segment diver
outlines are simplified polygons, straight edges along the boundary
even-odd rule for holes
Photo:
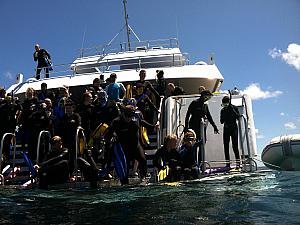
[[[229,146],[230,138],[231,136],[232,146],[236,160],[236,167],[238,168],[240,165],[240,159],[238,145],[238,129],[236,121],[238,120],[240,115],[237,107],[231,104],[230,98],[228,96],[224,96],[222,100],[222,104],[223,108],[221,109],[220,116],[220,120],[221,124],[224,124],[223,131],[223,141],[225,158],[227,167],[230,167],[230,161]]]
[[[62,140],[60,136],[55,136],[51,138],[50,142],[51,146],[51,150],[49,152],[46,156],[44,161],[38,165],[35,166],[38,172],[39,183],[39,187],[43,189],[47,189],[48,185],[65,183],[70,180],[69,179],[69,153],[68,149],[63,147],[62,142]]]
[[[119,110],[117,105],[115,101],[111,100],[108,100],[108,96],[106,92],[102,90],[97,93],[97,97],[95,101],[94,102],[94,108],[92,114],[92,119],[93,123],[91,125],[92,130],[95,130],[101,123],[105,123],[109,125],[110,125],[113,120],[119,116]]]
[[[85,136],[88,141],[92,132],[93,121],[92,118],[94,110],[94,106],[92,103],[92,101],[93,97],[91,92],[87,91],[85,93],[84,91],[82,98],[82,102],[76,106],[76,112],[80,115],[81,119],[81,125],[84,130]]]
[[[153,123],[156,119],[154,114],[156,113],[157,115],[159,112],[159,111],[149,97],[145,92],[145,88],[144,84],[140,83],[137,83],[136,90],[135,101],[136,99],[136,105],[142,113],[145,120],[149,123]]]
[[[217,134],[220,132],[214,122],[209,110],[208,106],[206,103],[213,95],[209,90],[205,90],[201,92],[201,96],[197,99],[192,101],[188,108],[185,119],[185,130],[186,132],[189,128],[193,130],[196,134],[197,139],[199,140],[201,139],[200,132],[200,124],[201,118],[205,119],[206,117],[210,123],[213,127],[214,129],[214,133]],[[205,126],[204,138],[205,138],[204,142],[206,142],[206,128]]]
[[[139,120],[135,118],[135,107],[131,105],[121,106],[121,115],[115,119],[113,121],[109,128],[108,134],[111,138],[115,132],[117,140],[121,145],[125,154],[128,166],[130,161],[136,160],[139,162],[140,170],[140,174],[142,179],[146,177],[147,173],[147,162],[144,151],[140,143],[140,126],[143,126],[147,128],[153,129],[155,126],[148,123],[144,120]],[[121,182],[124,184],[128,183],[128,178],[124,180]],[[128,168],[129,171],[129,167]]]
[[[81,118],[79,114],[74,112],[75,106],[74,107],[74,102],[70,99],[66,99],[64,107],[65,107],[65,114],[60,121],[60,127],[59,134],[62,138],[65,147],[69,149],[69,153],[70,159],[69,165],[70,173],[72,174],[74,167],[74,160],[76,157],[76,143],[75,141],[77,129],[81,124]]]
[[[180,166],[181,160],[180,155],[176,148],[177,143],[177,139],[178,140],[176,135],[167,135],[164,140],[164,145],[156,151],[153,161],[153,166],[157,168],[159,170],[163,169],[166,166],[168,166],[170,170],[167,179],[172,180],[179,180],[180,178],[180,172],[181,168]]]
[[[41,49],[39,44],[36,44],[35,47],[35,51],[33,55],[34,61],[37,61],[36,78],[38,81],[40,78],[40,74],[42,69],[46,70],[45,71],[45,77],[48,78],[49,78],[49,70],[51,70],[52,69],[51,64],[51,57],[49,53],[44,49]]]
[[[199,148],[199,143],[196,138],[196,133],[191,129],[189,129],[184,135],[183,142],[180,148],[179,155],[180,153],[181,161],[181,165],[184,177],[184,179],[197,179],[199,174],[199,169],[197,161],[197,151],[196,151],[198,146]],[[202,160],[200,159],[198,161],[199,162]],[[202,154],[198,154],[199,156]]]

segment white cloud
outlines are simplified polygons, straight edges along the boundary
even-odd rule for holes
[[[280,116],[285,116],[285,114],[286,113],[282,112],[281,111]]]
[[[257,134],[256,137],[258,139],[264,139],[265,137],[265,136],[261,134]]]
[[[14,77],[11,72],[5,72],[4,77],[5,75],[5,79],[6,78],[9,80],[13,80],[14,78]]]
[[[258,139],[263,139],[266,137],[264,135],[260,134],[258,129],[255,129],[256,137]]]
[[[242,94],[246,94],[248,95],[254,100],[264,99],[277,97],[283,93],[282,91],[263,91],[258,83],[253,83],[244,89],[246,90],[241,91]]]
[[[269,50],[269,55],[274,59],[278,57],[281,57],[282,53],[280,49],[274,48],[271,50]]]
[[[292,122],[288,122],[284,124],[284,126],[285,128],[290,130],[291,129],[296,129],[297,128],[295,124]]]
[[[292,66],[297,70],[300,71],[300,45],[295,43],[292,43],[288,45],[287,52],[283,52],[279,49],[275,48],[271,50],[269,50],[269,54],[273,59],[277,58],[281,58],[283,60],[288,64]]]

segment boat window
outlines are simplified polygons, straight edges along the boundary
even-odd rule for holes
[[[140,47],[136,47],[136,51],[143,51],[147,50],[147,47],[145,46],[138,46]]]

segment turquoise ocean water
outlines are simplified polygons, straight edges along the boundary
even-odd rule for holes
[[[182,224],[300,224],[300,172],[281,172],[274,171],[257,174],[247,174],[240,176],[219,177],[180,183],[176,185],[154,185],[130,187],[104,188],[93,190],[60,190],[53,191],[31,190],[0,190],[0,224],[124,224],[128,225],[141,224],[168,224],[173,225]]]

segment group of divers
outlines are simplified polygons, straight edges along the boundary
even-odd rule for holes
[[[172,95],[184,95],[184,90],[172,83],[167,84],[162,70],[157,71],[157,79],[153,84],[146,80],[146,71],[141,69],[139,73],[140,79],[125,87],[122,83],[116,82],[117,77],[114,72],[104,83],[98,77],[94,79],[92,85],[84,89],[80,102],[74,100],[67,86],[60,87],[56,91],[47,89],[47,83],[42,83],[39,93],[30,87],[26,90],[25,99],[21,101],[10,93],[6,93],[4,89],[0,89],[0,116],[1,120],[0,135],[1,139],[6,133],[17,134],[22,150],[29,160],[33,163],[35,175],[38,179],[39,188],[45,188],[49,185],[67,183],[74,178],[75,170],[79,169],[85,181],[90,182],[91,186],[97,187],[97,182],[106,179],[112,179],[113,170],[116,170],[122,184],[128,184],[130,177],[136,177],[145,181],[148,176],[145,149],[149,148],[150,143],[147,134],[154,134],[159,128],[158,118],[161,101]],[[200,129],[200,121],[203,117],[212,125],[216,134],[220,133],[209,111],[207,102],[213,94],[200,85],[199,91],[200,97],[192,101],[188,108],[185,120],[185,126],[182,141],[176,134],[170,134],[165,137],[163,145],[158,147],[153,160],[153,166],[159,171],[163,170],[168,167],[168,174],[166,180],[177,181],[183,179],[197,179],[202,170],[196,160],[198,154],[196,150],[205,140],[201,140]],[[222,108],[220,114],[220,119],[224,127],[223,137],[226,166],[230,168],[229,147],[229,141],[231,136],[237,167],[239,167],[238,135],[237,122],[239,115],[237,107],[231,104],[231,99],[226,95],[222,100]],[[47,151],[41,152],[37,158],[37,143],[41,131],[48,131],[51,135],[48,141],[52,147]],[[2,140],[2,169],[9,164],[10,149],[11,139]],[[82,127],[87,145],[78,152],[75,139],[78,127]],[[123,164],[118,165],[118,161],[123,160]],[[122,151],[121,155],[115,151]]]

